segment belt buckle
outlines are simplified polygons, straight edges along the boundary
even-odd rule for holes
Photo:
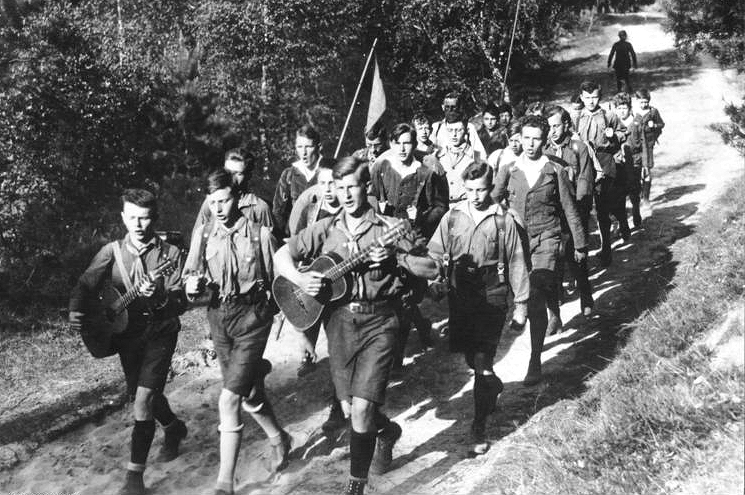
[[[357,302],[350,302],[348,305],[350,312],[355,313],[361,313],[363,308],[361,303]]]

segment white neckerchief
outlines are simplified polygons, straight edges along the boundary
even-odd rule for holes
[[[533,188],[537,181],[544,167],[548,163],[548,159],[544,154],[536,160],[531,160],[526,157],[525,152],[518,157],[515,163],[518,168],[525,174],[529,187]]]
[[[413,158],[411,164],[407,166],[402,163],[397,157],[391,157],[390,164],[394,171],[403,179],[411,175],[415,174],[417,170],[421,165],[419,161]]]
[[[304,175],[306,181],[310,182],[317,172],[319,167],[319,163],[321,158],[319,156],[312,169],[311,169],[304,165],[302,161],[298,160],[298,161],[293,162],[292,166],[294,167]]]

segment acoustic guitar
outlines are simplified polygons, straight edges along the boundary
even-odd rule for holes
[[[128,326],[129,318],[127,308],[140,296],[139,285],[123,294],[113,286],[109,278],[104,284],[96,298],[89,302],[86,312],[81,321],[81,337],[85,345],[93,357],[100,358],[110,356],[116,353],[112,345],[112,336],[124,332]],[[166,260],[145,276],[153,283],[160,277],[169,275],[176,269],[172,260]]]
[[[350,273],[353,269],[369,260],[370,253],[374,248],[389,245],[400,239],[405,233],[405,222],[401,220],[389,228],[369,246],[345,260],[336,253],[329,253],[319,256],[309,266],[299,269],[303,271],[316,271],[322,273],[325,281],[319,294],[312,296],[308,294],[295,284],[283,276],[279,276],[273,281],[272,288],[273,295],[279,307],[289,322],[299,330],[306,330],[318,322],[325,308],[329,305],[339,301],[347,296],[352,285]]]

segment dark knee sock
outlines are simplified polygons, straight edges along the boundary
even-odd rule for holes
[[[145,421],[135,421],[131,439],[131,462],[135,464],[146,464],[148,454],[154,437],[155,429],[155,420],[147,420]]]
[[[152,401],[153,416],[161,425],[165,426],[171,424],[176,418],[170,407],[169,403],[165,396],[162,394],[155,394]]]
[[[377,431],[361,433],[352,430],[350,437],[350,475],[355,478],[363,479],[367,479],[376,444]]]
[[[376,410],[374,416],[374,422],[376,430],[379,431],[387,427],[390,423],[390,419],[384,414],[378,410]]]

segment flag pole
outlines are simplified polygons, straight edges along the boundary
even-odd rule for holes
[[[378,39],[379,38],[375,38],[368,56],[361,76],[356,90],[352,104],[350,108],[341,134],[334,154],[334,159],[338,158],[342,142],[344,137],[354,108],[365,76],[374,52]]]
[[[511,57],[513,49],[513,45],[515,37],[517,23],[519,14],[520,4],[520,0],[517,0],[516,9],[512,32],[510,42],[508,53],[508,57],[506,65],[505,70],[502,86],[502,96],[501,98],[504,103],[504,97],[506,89],[507,81],[507,76],[509,72]]]

